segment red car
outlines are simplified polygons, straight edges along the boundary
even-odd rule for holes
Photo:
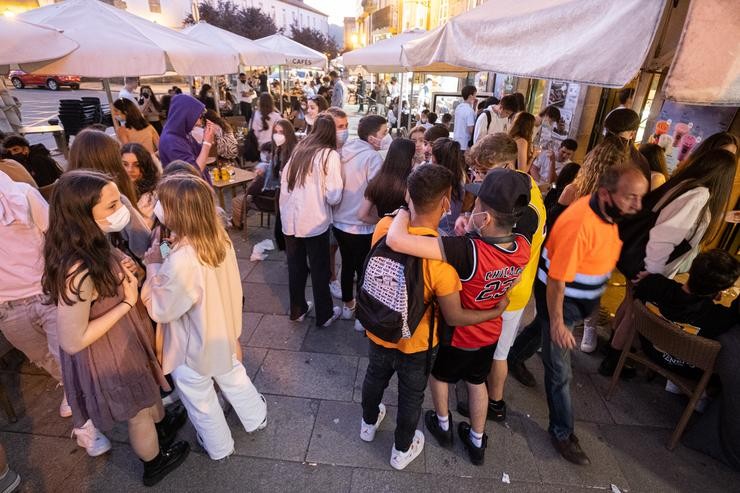
[[[79,76],[61,76],[51,75],[29,74],[19,70],[12,70],[8,76],[16,89],[21,89],[27,86],[44,86],[49,89],[54,91],[58,90],[60,86],[68,86],[75,90],[79,89],[81,80]]]

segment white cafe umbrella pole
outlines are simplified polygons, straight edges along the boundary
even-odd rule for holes
[[[113,108],[114,110],[113,102],[114,102],[111,91],[110,87],[110,83],[109,79],[105,78],[101,80],[101,81],[109,103],[109,110],[110,112],[114,130],[117,133],[119,126],[117,119],[113,115]]]
[[[407,131],[410,131],[411,127],[412,104],[413,97],[414,81],[414,72],[412,72],[411,79],[411,83],[409,99],[409,107],[408,105],[409,112],[407,120]]]

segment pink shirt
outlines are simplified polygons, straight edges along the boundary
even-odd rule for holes
[[[43,256],[44,234],[48,227],[48,205],[38,191],[25,183],[15,183],[16,187],[24,191],[28,204],[25,212],[28,216],[28,221],[15,221],[8,224],[0,224],[0,288],[0,302],[22,299],[42,293],[41,280],[44,268]],[[23,214],[22,209],[14,212]]]

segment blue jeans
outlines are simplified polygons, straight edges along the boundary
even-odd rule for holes
[[[537,310],[537,315],[532,324],[537,324],[541,329],[542,359],[545,370],[545,387],[549,411],[549,423],[548,432],[559,440],[568,439],[574,430],[574,420],[570,388],[570,384],[572,377],[570,350],[561,348],[552,342],[550,335],[550,322],[547,308],[546,289],[543,283],[536,281],[535,286],[535,295]],[[563,305],[563,317],[566,327],[572,332],[574,325],[589,315],[600,300],[581,300],[565,297]]]

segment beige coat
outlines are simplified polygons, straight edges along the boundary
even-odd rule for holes
[[[229,245],[225,260],[216,268],[205,265],[198,260],[196,252],[185,240],[174,248],[162,264],[148,264],[147,277],[140,295],[152,319],[158,323],[157,351],[165,374],[184,364],[204,376],[217,376],[232,370],[232,355],[240,353],[238,338],[242,329],[242,287],[234,249]]]

